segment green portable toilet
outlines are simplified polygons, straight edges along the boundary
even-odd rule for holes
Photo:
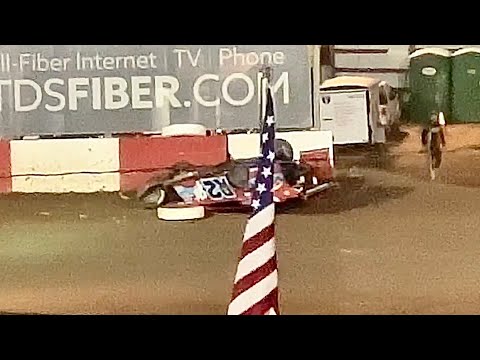
[[[413,122],[422,123],[429,121],[431,112],[434,110],[444,112],[448,122],[451,114],[451,54],[448,50],[439,48],[428,48],[415,51],[409,56],[410,60],[409,82],[410,92],[410,103],[411,119]]]
[[[467,48],[456,51],[452,56],[452,117],[455,122],[480,122],[480,48]]]

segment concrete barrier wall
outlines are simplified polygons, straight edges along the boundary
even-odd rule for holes
[[[227,161],[229,152],[233,159],[256,157],[259,152],[259,134],[239,134],[235,135],[192,136],[169,137],[140,135],[116,138],[19,140],[11,141],[0,140],[0,193],[18,192],[23,193],[61,193],[76,192],[81,193],[131,191],[142,185],[157,172],[178,162],[186,162],[191,164],[212,166]],[[302,151],[328,148],[333,159],[332,133],[324,131],[295,131],[291,132],[278,133],[277,137],[289,141],[294,149],[295,160],[299,158]]]
[[[94,139],[62,139],[22,140],[10,142],[12,163],[12,167],[11,171],[13,176],[35,174],[52,175],[76,173],[81,173],[85,172],[94,173],[114,172],[119,170],[119,139],[111,138],[106,139],[96,138]]]
[[[319,149],[329,149],[332,165],[333,167],[333,137],[332,132],[328,131],[313,130],[309,131],[301,131],[281,132],[276,134],[276,138],[287,140],[292,145],[294,152],[294,160],[300,160],[300,152]],[[228,136],[228,148],[229,152],[234,159],[242,159],[251,158],[259,155],[260,151],[260,140],[258,134],[236,134]]]
[[[10,142],[12,186],[12,192],[33,193],[55,193],[76,192],[87,193],[103,191],[119,191],[119,139],[111,139],[67,139],[19,140]]]
[[[115,192],[120,190],[120,176],[118,172],[117,173],[97,174],[80,174],[58,175],[36,176],[16,176],[12,177],[12,192],[25,193],[67,193],[71,192],[80,193],[111,192]]]
[[[179,161],[187,162],[196,165],[214,165],[227,160],[227,137],[218,135],[203,137],[166,137],[145,135],[132,137],[83,139],[49,139],[0,141],[0,193],[16,192],[21,193],[63,193],[74,192],[81,193],[126,191],[133,190],[157,171],[170,166]]]
[[[222,163],[227,160],[227,140],[226,136],[195,136],[177,137],[145,136],[126,138],[121,138],[119,150],[120,166],[120,187],[123,192],[131,191],[149,179],[156,170],[170,167],[179,162],[185,162],[194,165],[203,165],[210,166]]]
[[[0,193],[8,193],[12,191],[11,167],[10,158],[11,160],[10,151],[10,144],[8,141],[0,139]]]

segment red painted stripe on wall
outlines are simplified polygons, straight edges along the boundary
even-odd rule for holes
[[[0,140],[0,193],[10,193],[12,190],[11,167],[10,142],[6,140]]]
[[[122,192],[132,191],[144,184],[158,171],[165,168],[170,167],[179,162],[187,162],[193,165],[200,166],[210,166],[219,164],[226,161],[228,152],[226,135],[216,135],[204,137],[202,136],[176,137],[154,137],[144,136],[120,138],[119,152],[120,160],[120,188]]]

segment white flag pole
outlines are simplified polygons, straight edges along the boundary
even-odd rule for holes
[[[261,92],[260,103],[260,109],[259,130],[261,134],[264,124],[266,114],[267,96],[267,89],[269,88],[272,74],[272,68],[268,66],[264,66],[260,71],[262,75],[261,78],[260,87],[259,91]],[[261,151],[261,145],[262,147],[261,136],[260,138],[260,153]]]

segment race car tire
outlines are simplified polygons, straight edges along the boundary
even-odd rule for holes
[[[160,220],[169,221],[183,221],[196,220],[201,219],[205,217],[205,208],[202,206],[187,207],[178,205],[172,205],[168,206],[162,207],[157,208],[157,216]]]
[[[176,124],[167,126],[162,129],[162,136],[207,136],[207,130],[205,126],[198,124]]]
[[[283,161],[292,161],[294,157],[294,153],[293,148],[289,142],[283,139],[278,138],[276,139],[275,140],[275,152],[276,160]]]
[[[308,165],[302,164],[298,165],[298,164],[291,162],[293,163],[284,163],[282,166],[282,172],[284,176],[285,181],[291,186],[294,186],[300,178],[302,176],[308,176],[310,173],[310,168]]]
[[[166,197],[166,191],[161,187],[163,186],[156,186],[149,189],[142,195],[140,199],[146,209],[155,209],[162,205],[165,201]]]
[[[239,188],[243,189],[248,188],[249,178],[249,168],[248,164],[240,163],[235,163],[232,169],[227,172],[227,179],[235,188]]]

